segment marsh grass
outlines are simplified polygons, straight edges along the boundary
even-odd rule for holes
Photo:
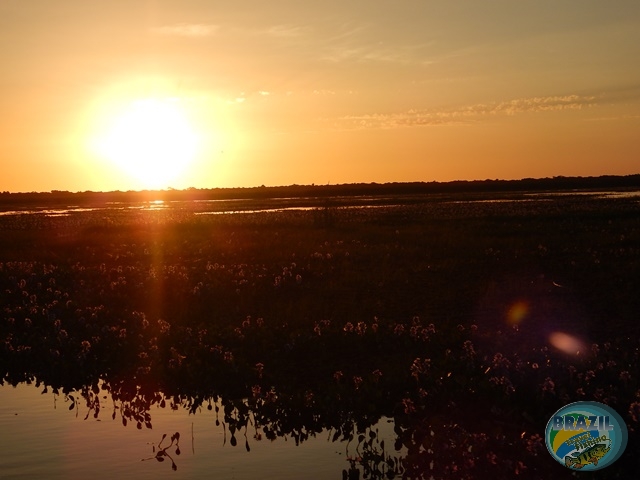
[[[637,468],[637,429],[640,416],[639,363],[640,217],[637,201],[571,196],[561,199],[495,203],[425,197],[399,206],[359,209],[331,206],[330,222],[318,222],[314,210],[199,216],[187,209],[126,213],[105,210],[44,219],[38,216],[0,217],[0,302],[2,306],[0,362],[3,383],[35,382],[62,394],[80,390],[87,410],[99,415],[99,394],[106,390],[113,399],[112,419],[150,428],[150,406],[186,407],[192,412],[214,403],[230,433],[255,428],[254,440],[289,435],[299,442],[328,430],[333,439],[357,442],[359,456],[350,457],[350,471],[357,470],[371,478],[484,478],[488,476],[538,478],[570,474],[552,461],[540,439],[549,416],[567,402],[589,399],[611,404],[626,420],[631,433],[627,456],[593,478],[623,478]],[[372,427],[383,415],[395,418],[396,445],[383,445]],[[559,351],[549,340],[558,331],[572,337],[582,346],[574,351]],[[400,458],[394,449],[408,452]]]

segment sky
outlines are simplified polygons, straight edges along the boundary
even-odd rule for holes
[[[109,0],[0,0],[0,191],[95,191],[372,182],[439,181],[640,174],[640,3],[636,0],[601,1],[589,0],[349,0],[316,2],[295,0]]]

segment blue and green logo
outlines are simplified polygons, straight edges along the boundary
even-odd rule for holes
[[[622,455],[626,447],[628,439],[627,427],[620,415],[609,406],[597,402],[581,401],[567,405],[556,412],[548,422],[545,432],[545,439],[548,450],[555,460],[572,470],[591,471],[599,470],[612,464]]]

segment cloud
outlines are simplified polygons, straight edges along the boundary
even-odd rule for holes
[[[298,26],[290,25],[275,25],[261,32],[267,35],[275,37],[288,38],[301,36],[301,35],[305,34],[308,29],[307,27]]]
[[[204,37],[209,36],[215,33],[219,30],[219,26],[211,24],[199,24],[179,23],[181,24],[168,25],[152,29],[153,32],[158,34],[165,35],[192,37]]]
[[[603,101],[610,103],[621,103],[638,102],[640,99],[640,85],[636,83],[632,84],[620,85],[615,86],[611,85],[607,87],[606,91],[597,93],[599,97],[602,97]]]
[[[565,95],[567,96],[560,96],[535,97],[516,99],[487,106],[477,106],[472,110],[477,110],[478,114],[491,115],[501,114],[512,115],[529,112],[540,112],[566,110],[578,110],[586,107],[590,107],[596,105],[596,96]]]
[[[519,114],[571,110],[578,110],[596,105],[596,97],[592,96],[566,95],[562,96],[532,97],[515,99],[503,102],[495,102],[484,104],[475,104],[455,109],[411,110],[404,112],[385,114],[376,114],[354,115],[342,117],[335,124],[345,128],[376,128],[385,129],[409,127],[469,125],[479,121],[483,118],[494,116],[511,116]]]
[[[435,40],[426,40],[421,36],[420,41],[404,43],[398,40],[395,35],[391,37],[385,36],[375,24],[347,22],[333,26],[318,39],[319,53],[319,58],[325,62],[336,63],[349,62],[370,63],[374,62],[421,65],[433,63],[429,56],[433,55],[432,48],[435,44]]]
[[[262,101],[266,101],[266,99],[273,96],[274,92],[266,90],[257,90],[259,91],[241,92],[233,97],[229,97],[224,100],[226,104],[231,105],[236,105],[243,104],[256,99],[261,99]]]
[[[326,53],[321,58],[326,61],[334,63],[345,62],[372,62],[423,65],[433,64],[433,60],[427,59],[424,53],[430,44],[420,44],[389,47],[380,42],[376,44],[369,45],[333,47]]]
[[[605,116],[597,117],[586,119],[587,121],[596,122],[626,121],[629,120],[635,121],[640,119],[640,115],[634,114],[623,114],[625,115]]]

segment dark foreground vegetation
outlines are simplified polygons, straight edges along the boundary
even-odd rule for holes
[[[594,400],[613,406],[627,422],[630,438],[626,454],[611,467],[591,474],[590,478],[634,478],[640,466],[638,433],[640,418],[640,205],[637,197],[605,198],[581,195],[494,198],[487,195],[451,199],[425,197],[356,209],[322,203],[318,209],[224,215],[196,215],[188,209],[82,211],[66,216],[0,215],[0,383],[34,383],[86,406],[88,414],[143,428],[152,427],[151,408],[216,408],[234,446],[240,437],[248,450],[247,429],[253,442],[286,435],[298,442],[327,431],[333,440],[352,441],[357,451],[344,473],[345,478],[570,478],[573,473],[555,462],[546,450],[543,437],[546,423],[557,409],[576,400]],[[395,443],[379,439],[373,425],[384,416],[395,419]],[[100,401],[107,394],[114,403]]]

